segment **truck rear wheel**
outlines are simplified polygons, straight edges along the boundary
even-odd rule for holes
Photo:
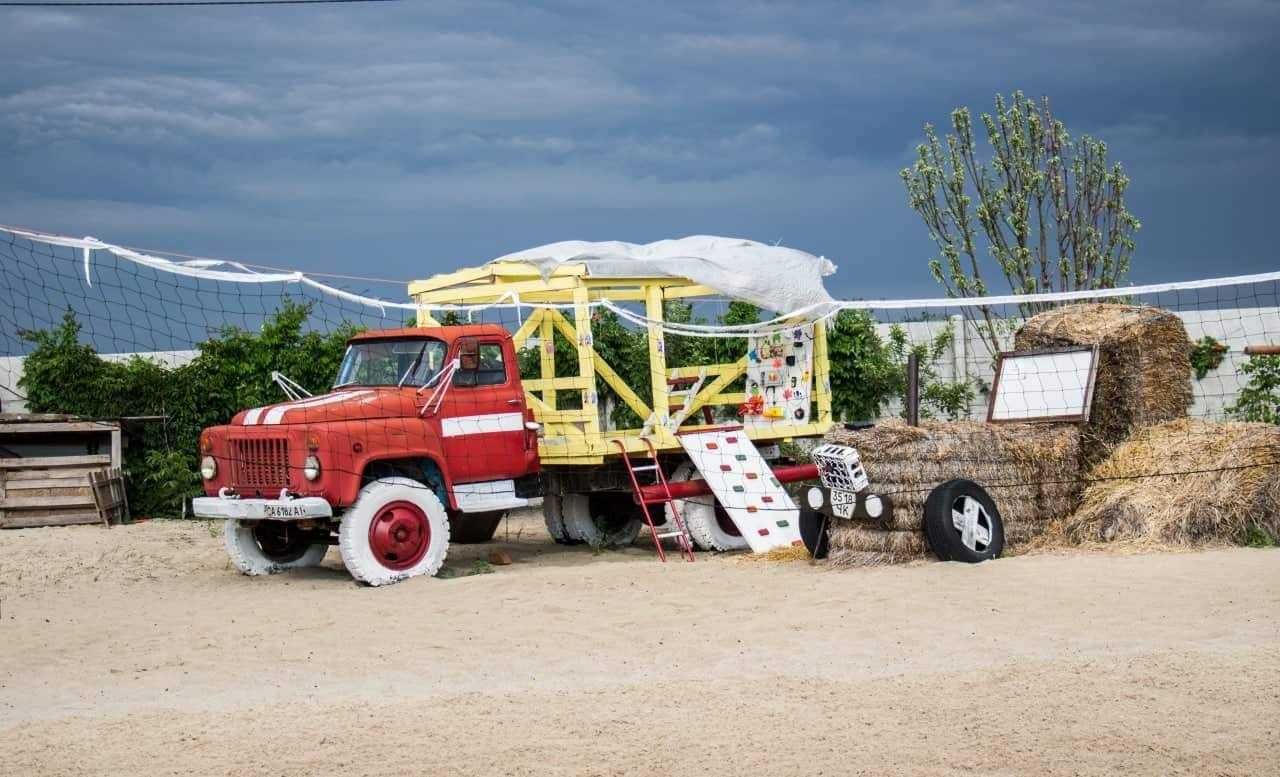
[[[725,551],[745,549],[749,546],[731,519],[712,493],[675,501],[691,538],[699,549],[707,551]],[[703,479],[691,462],[685,461],[672,472],[671,482]],[[668,506],[667,519],[669,524],[673,523]]]
[[[450,536],[450,525],[446,510],[432,490],[420,483],[404,477],[387,477],[370,482],[360,492],[354,505],[343,515],[339,530],[339,546],[345,566],[355,579],[373,586],[385,585],[416,576],[437,574],[446,557]]]
[[[638,509],[629,493],[621,492],[595,492],[590,494],[566,494],[561,498],[562,514],[567,534],[594,547],[622,547],[632,544],[641,530],[643,522]]]
[[[252,576],[273,574],[290,569],[316,566],[321,563],[328,549],[327,537],[308,530],[303,530],[290,522],[266,521],[245,522],[228,518],[224,523],[224,543],[232,564],[243,574]]]
[[[557,544],[570,545],[579,544],[581,540],[571,537],[568,533],[563,514],[563,495],[555,493],[547,493],[543,500],[543,509],[544,523],[548,533]]]

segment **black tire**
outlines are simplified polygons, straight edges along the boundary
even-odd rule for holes
[[[829,541],[828,526],[831,520],[827,515],[807,507],[800,507],[799,522],[799,529],[804,545],[814,559],[826,559],[829,549]]]
[[[507,514],[505,510],[479,513],[456,513],[450,516],[450,542],[464,544],[475,544],[489,542],[493,537],[502,520]]]
[[[941,484],[930,493],[924,508],[924,525],[926,537],[933,552],[940,560],[976,563],[999,557],[1003,551],[1004,541],[1003,525],[995,502],[981,486],[971,481],[956,479]],[[966,543],[961,527],[956,527],[953,510],[963,512],[967,509],[976,510],[975,527],[970,537],[971,545]]]

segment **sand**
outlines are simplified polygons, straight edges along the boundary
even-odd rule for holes
[[[697,563],[660,565],[646,549],[601,553],[552,545],[536,521],[517,520],[504,543],[516,563],[484,574],[371,589],[352,584],[332,551],[324,568],[267,578],[247,579],[228,569],[219,539],[199,523],[151,523],[108,529],[93,526],[0,532],[0,773],[19,775],[197,774],[494,775],[734,774],[1253,775],[1275,770],[1274,743],[1280,735],[1280,551],[1242,549],[1139,555],[1031,554],[977,566],[935,563],[832,571],[803,562],[746,563],[739,557],[700,554]],[[488,546],[455,547],[448,567],[466,573]]]

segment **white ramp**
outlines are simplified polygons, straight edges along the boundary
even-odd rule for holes
[[[739,427],[684,433],[677,435],[689,457],[753,551],[758,553],[802,543],[798,525],[799,511],[743,429]]]

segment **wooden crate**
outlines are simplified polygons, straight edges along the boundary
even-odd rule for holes
[[[82,437],[111,452],[79,455],[9,455],[15,451],[6,449],[0,457],[0,528],[17,528],[95,523],[102,520],[89,475],[121,466],[121,435],[119,423],[90,421],[54,416],[0,416],[0,445],[19,450],[22,444],[40,443],[43,439],[74,440]]]

